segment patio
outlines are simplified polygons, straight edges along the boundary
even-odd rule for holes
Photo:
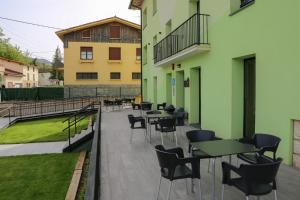
[[[101,191],[102,199],[111,200],[121,199],[124,200],[147,200],[156,199],[157,192],[160,174],[160,170],[153,145],[160,144],[161,142],[159,134],[152,133],[152,144],[145,142],[145,138],[142,130],[136,130],[134,135],[132,144],[130,144],[130,130],[127,115],[132,113],[132,111],[122,111],[118,112],[113,112],[103,113],[102,120],[101,179]],[[299,189],[300,183],[300,172],[292,168],[282,164],[278,176],[278,199],[293,200],[299,199],[300,193]],[[211,194],[212,174],[207,172],[208,166],[208,159],[201,160],[201,173],[202,199],[211,199]],[[197,188],[195,189],[196,193],[192,194],[189,190],[189,194],[186,193],[185,180],[177,180],[173,186],[170,199],[176,200],[183,199],[189,200],[198,199]],[[245,198],[243,193],[233,187],[225,186],[225,199],[236,200]],[[217,159],[216,164],[216,193],[217,199],[221,199],[221,180],[222,176],[221,167],[221,159]],[[180,134],[178,130],[177,134],[179,147],[180,145],[186,153],[188,145],[184,130]],[[164,179],[163,180],[159,199],[166,199],[169,185],[169,181]],[[174,143],[166,136],[164,142],[167,147],[174,147]],[[260,199],[274,199],[273,193],[262,197]],[[195,128],[185,126],[185,130],[191,130]],[[237,163],[234,155],[232,162],[233,164]],[[222,159],[228,161],[228,156]],[[198,182],[195,179],[196,187]],[[253,197],[249,199],[257,199]]]

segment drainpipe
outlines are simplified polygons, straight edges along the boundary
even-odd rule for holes
[[[200,37],[201,39],[200,33],[201,29],[200,31],[200,0],[198,0],[197,3],[197,19],[198,23],[197,24],[197,29],[198,41],[199,45],[201,43],[200,39],[201,41]]]
[[[140,46],[141,50],[141,60],[140,64],[141,76],[141,89],[140,87],[141,95],[141,103],[143,100],[143,66],[142,68],[143,64],[143,50],[142,46],[143,36],[142,31],[143,33],[142,29],[143,31],[142,24],[142,9],[140,9],[140,19],[141,35],[141,42]]]

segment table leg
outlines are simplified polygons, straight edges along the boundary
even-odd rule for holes
[[[217,199],[215,197],[215,164],[216,158],[213,158],[212,161],[212,167],[213,167],[212,171],[213,175],[212,186],[212,200],[213,200]]]

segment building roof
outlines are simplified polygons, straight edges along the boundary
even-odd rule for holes
[[[5,75],[8,76],[22,77],[23,75],[23,73],[9,69],[5,68]]]
[[[143,0],[131,0],[129,7],[129,9],[138,10],[142,9],[141,8],[141,6],[143,2]]]
[[[141,30],[139,29],[141,29],[140,25],[137,24],[120,18],[115,16],[115,17],[108,18],[92,22],[88,23],[73,27],[61,30],[56,32],[56,35],[62,40],[65,34],[67,34],[73,32],[82,30],[96,26],[97,26],[113,22],[116,22],[127,25],[133,28]]]
[[[28,64],[24,64],[20,62],[12,60],[2,57],[0,57],[0,60],[5,60],[5,61],[14,63],[24,66],[28,66],[37,68],[37,66],[32,65]]]
[[[8,62],[12,62],[17,64],[26,66],[26,65],[20,62],[12,60],[2,57],[0,57],[0,60],[4,60]]]

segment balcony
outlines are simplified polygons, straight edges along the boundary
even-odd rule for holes
[[[206,52],[210,50],[210,47],[208,37],[208,19],[209,15],[205,14],[194,14],[177,28],[158,43],[154,47],[154,62],[155,66],[160,66],[176,62],[201,52]]]

